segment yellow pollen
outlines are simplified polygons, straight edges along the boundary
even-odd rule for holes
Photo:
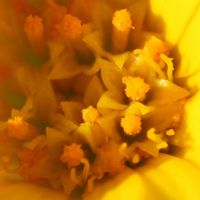
[[[98,110],[93,107],[94,106],[90,106],[87,108],[82,110],[82,117],[85,122],[93,123],[94,122],[98,119],[96,118],[99,118],[100,115],[99,114]]]
[[[30,124],[28,122],[24,121],[22,117],[16,117],[12,119],[10,119],[7,121],[8,133],[9,136],[14,138],[16,139],[23,140],[27,140],[31,139],[37,135],[38,133],[37,129]]]
[[[139,77],[126,76],[122,78],[122,81],[126,86],[125,92],[127,97],[131,98],[134,101],[141,101],[145,98],[146,94],[150,89],[150,88],[149,84],[145,83],[143,79],[140,77]]]
[[[152,128],[148,130],[147,133],[147,138],[157,143],[156,146],[158,150],[167,148],[168,147],[168,143],[162,139],[163,135],[161,134],[157,134],[156,135],[155,130],[156,129]]]
[[[149,52],[148,53],[154,61],[159,62],[160,60],[160,56],[161,54],[165,54],[167,55],[169,51],[169,47],[166,42],[164,42],[158,38],[156,37],[151,37],[145,44],[145,48],[144,46],[145,51]]]
[[[130,14],[127,10],[128,9],[124,9],[116,11],[115,11],[112,21],[112,23],[115,27],[117,30],[122,32],[127,30],[127,29],[131,28],[132,23],[131,19],[131,15]]]
[[[129,115],[125,116],[125,117],[121,119],[121,124],[120,122],[122,129],[123,127],[124,132],[128,135],[133,135],[138,134],[141,130],[141,118],[140,116],[132,115]]]
[[[60,156],[60,160],[64,163],[68,164],[69,167],[75,167],[81,164],[81,162],[84,157],[84,152],[82,148],[81,149],[81,145],[75,144],[74,143],[70,145],[65,145],[63,152],[64,153]]]
[[[132,163],[136,164],[140,162],[140,155],[139,154],[135,154],[132,159]]]
[[[155,133],[155,129],[153,128],[152,128],[148,130],[147,133],[147,138],[157,143],[160,143],[162,140],[160,135]]]
[[[168,143],[165,141],[160,142],[158,145],[157,143],[157,148],[158,150],[167,148],[168,147]]]
[[[75,39],[77,38],[81,35],[82,31],[82,27],[81,20],[78,18],[69,14],[66,14],[63,19],[60,26],[60,30],[62,35],[67,39]]]
[[[119,146],[119,151],[122,156],[126,157],[126,152],[125,152],[127,148],[127,144],[128,143],[124,142]]]
[[[175,131],[172,129],[170,129],[166,131],[166,135],[169,136],[174,136],[175,135]]]

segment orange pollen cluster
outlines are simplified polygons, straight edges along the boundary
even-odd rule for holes
[[[145,45],[145,48],[144,48],[154,60],[154,61],[159,62],[160,60],[160,55],[163,54],[168,55],[169,53],[169,47],[166,42],[164,42],[159,39],[155,37],[153,37],[147,41]]]
[[[138,77],[127,76],[122,78],[122,81],[126,86],[125,92],[127,97],[131,98],[134,101],[141,101],[145,98],[146,94],[150,89],[150,88],[149,84],[145,83],[143,79],[139,77]]]
[[[81,20],[76,17],[69,14],[66,14],[63,19],[60,26],[60,31],[62,35],[66,38],[71,39],[75,39],[79,37],[82,33],[82,27]]]
[[[60,157],[60,158],[63,163],[67,163],[69,167],[75,167],[79,165],[80,165],[81,161],[84,157],[84,152],[82,148],[81,149],[81,145],[75,144],[74,143],[70,145],[65,145],[63,153]]]
[[[132,23],[130,13],[126,10],[128,9],[121,9],[123,10],[119,10],[115,12],[113,17],[112,22],[113,25],[117,30],[122,32],[127,30],[127,29],[131,28]]]
[[[126,134],[129,135],[133,135],[138,134],[141,130],[141,118],[140,116],[132,115],[129,115],[125,116],[125,117],[121,119],[121,126]]]
[[[23,140],[27,140],[31,139],[37,135],[38,134],[37,129],[32,126],[32,125],[25,121],[24,121],[22,117],[14,117],[16,118],[10,119],[7,121],[8,135],[16,139]]]
[[[42,20],[39,16],[35,16],[29,15],[26,19],[26,20],[24,24],[24,31],[27,37],[27,39],[31,42],[39,42],[43,40],[44,34],[44,26]]]

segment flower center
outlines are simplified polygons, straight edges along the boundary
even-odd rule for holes
[[[108,1],[88,1],[83,10],[75,1],[70,1],[65,5],[52,0],[45,0],[40,9],[28,1],[26,6],[31,7],[31,14],[23,13],[14,7],[14,12],[20,15],[17,23],[19,27],[10,30],[16,38],[21,38],[18,48],[10,48],[13,44],[9,44],[9,49],[19,49],[10,51],[11,59],[5,59],[5,65],[10,67],[6,76],[7,82],[2,78],[0,82],[2,105],[5,105],[4,119],[0,125],[0,144],[5,146],[5,150],[0,155],[6,170],[10,171],[10,165],[14,171],[20,174],[28,181],[52,185],[56,188],[63,187],[68,196],[81,188],[86,192],[91,190],[94,183],[104,178],[114,176],[122,172],[125,167],[135,168],[148,159],[159,156],[160,152],[168,153],[173,143],[177,128],[181,120],[184,103],[189,95],[187,90],[179,86],[174,82],[173,73],[174,68],[173,59],[169,57],[170,48],[168,44],[155,33],[150,32],[143,21],[142,29],[138,25],[138,19],[131,10],[131,5],[126,9],[117,9]],[[8,91],[16,91],[26,99],[22,106],[17,107],[8,102]],[[18,51],[26,52],[40,59],[46,58],[45,62],[35,68],[31,62],[24,62],[24,54]],[[112,45],[110,53],[104,48],[106,42]],[[136,35],[140,44],[138,49],[134,42]],[[97,10],[85,10],[93,6]],[[6,20],[3,24],[7,26]]]

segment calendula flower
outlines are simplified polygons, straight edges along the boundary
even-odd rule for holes
[[[199,125],[198,121],[199,107],[199,66],[198,51],[199,30],[198,26],[200,18],[198,6],[199,1],[186,2],[172,1],[174,3],[154,0],[133,1],[129,0],[27,0],[3,0],[0,4],[0,185],[0,199],[10,200],[18,198],[23,200],[28,198],[38,200],[46,198],[54,200],[75,199],[93,200],[152,199],[199,199],[200,161]],[[182,12],[177,12],[178,7]]]

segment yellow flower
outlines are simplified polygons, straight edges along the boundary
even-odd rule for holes
[[[103,37],[108,41],[109,34],[102,34],[106,29],[107,20],[112,17],[108,14],[112,12],[104,1],[91,1],[91,4],[83,0],[78,0],[70,5],[73,13],[77,16],[82,16],[83,23],[91,17],[85,10],[93,12],[92,19],[95,25],[100,30],[97,34],[91,25],[84,27],[78,38],[72,40],[68,38],[57,41],[56,35],[60,33],[60,28],[62,24],[62,17],[66,15],[66,10],[51,0],[45,1],[48,5],[44,15],[60,24],[54,27],[49,21],[46,25],[51,28],[51,32],[45,33],[47,38],[54,38],[48,43],[44,43],[43,27],[41,36],[36,48],[31,50],[33,35],[28,33],[28,39],[23,32],[18,30],[19,26],[23,24],[23,20],[32,12],[31,8],[39,12],[44,1],[20,0],[17,5],[15,0],[10,0],[8,4],[0,3],[0,38],[0,60],[12,65],[10,73],[16,78],[7,81],[1,81],[1,97],[8,102],[7,109],[3,110],[1,116],[9,116],[13,106],[11,117],[23,117],[25,123],[37,124],[36,117],[40,119],[40,130],[43,131],[47,124],[53,126],[47,128],[46,133],[47,141],[40,137],[36,137],[36,140],[23,144],[31,151],[38,146],[42,148],[48,146],[53,157],[59,156],[63,149],[59,149],[61,145],[83,142],[91,147],[94,152],[98,152],[98,146],[112,138],[118,141],[118,136],[112,132],[116,127],[115,116],[144,116],[152,110],[153,106],[146,106],[139,102],[133,102],[127,107],[124,98],[124,86],[121,78],[127,76],[122,67],[130,54],[124,53],[117,57],[105,50],[101,42]],[[180,152],[173,152],[173,156],[163,153],[147,162],[144,166],[131,170],[127,168],[119,176],[113,177],[104,184],[98,183],[92,191],[84,196],[84,200],[139,199],[181,199],[185,200],[199,199],[200,193],[199,189],[200,181],[200,140],[199,136],[200,124],[198,120],[200,109],[198,105],[200,101],[200,93],[199,70],[200,62],[198,54],[200,50],[198,45],[200,31],[199,27],[200,19],[199,0],[194,0],[189,3],[185,0],[168,1],[160,0],[140,1],[134,1],[129,8],[136,21],[132,42],[137,45],[135,38],[141,41],[140,29],[145,18],[149,29],[165,34],[166,38],[174,48],[172,53],[178,67],[175,71],[175,78],[178,83],[185,85],[191,90],[193,95],[187,102],[184,109],[184,116],[180,126],[175,135],[170,128],[166,133],[169,137],[170,143],[180,147]],[[62,200],[67,199],[62,192],[52,190],[42,186],[37,186],[23,182],[22,177],[6,174],[2,171],[0,175],[0,199],[10,200],[19,198],[23,200],[27,198],[37,200],[43,199]],[[128,6],[131,0],[108,0],[109,4],[116,9]],[[156,135],[151,128],[148,137],[152,140],[160,141],[159,148],[168,144],[162,139],[163,135]],[[19,150],[19,143],[12,139],[6,149],[12,149],[12,153]],[[10,4],[16,5],[20,15],[16,25],[16,12],[9,16]],[[126,144],[122,143],[120,152],[110,151],[115,155],[125,152]],[[170,63],[170,59],[166,60],[161,53],[159,62]],[[56,165],[52,178],[63,166]],[[152,65],[159,76],[163,77],[153,61]],[[59,94],[55,94],[49,79],[53,82]],[[1,131],[5,130],[6,124],[1,120],[0,127]],[[87,176],[87,162],[79,161],[84,163],[84,175]],[[73,178],[79,180],[78,172],[73,171]],[[181,90],[182,97],[189,95],[185,90]],[[96,74],[101,69],[102,82]],[[169,68],[167,76],[171,77],[173,69]],[[63,180],[67,184],[65,191],[70,191],[70,184]],[[103,117],[111,109],[114,114]],[[173,121],[179,121],[179,116],[175,115]],[[51,15],[52,11],[58,11],[58,15]],[[77,94],[72,100],[70,92]],[[0,135],[1,142],[8,140]],[[89,80],[81,74],[92,76]],[[135,153],[136,162],[141,159]],[[68,133],[76,134],[73,139]],[[75,54],[79,63],[73,60]],[[17,78],[18,85],[12,83]],[[76,48],[82,43],[81,50]],[[105,162],[109,163],[110,154]],[[172,84],[165,80],[163,84]],[[62,91],[67,91],[68,93],[64,96]],[[70,64],[65,68],[66,61]],[[85,58],[90,58],[92,64]],[[59,79],[69,79],[68,82]],[[29,98],[24,102],[24,96]],[[50,49],[49,56],[46,49]],[[44,64],[46,68],[39,68]],[[32,16],[31,20],[38,19]],[[109,65],[110,71],[105,68]],[[133,104],[138,106],[135,110]],[[181,91],[177,86],[176,91]],[[47,162],[43,159],[40,163]],[[49,178],[48,171],[45,175]],[[97,174],[97,179],[102,173]],[[136,52],[138,56],[142,52]],[[69,91],[67,87],[74,90]],[[84,7],[83,11],[79,7]],[[17,74],[12,74],[13,70]],[[47,75],[46,71],[51,72]],[[62,102],[58,105],[57,101]],[[91,98],[94,93],[95,97]],[[95,135],[91,136],[94,131]]]

